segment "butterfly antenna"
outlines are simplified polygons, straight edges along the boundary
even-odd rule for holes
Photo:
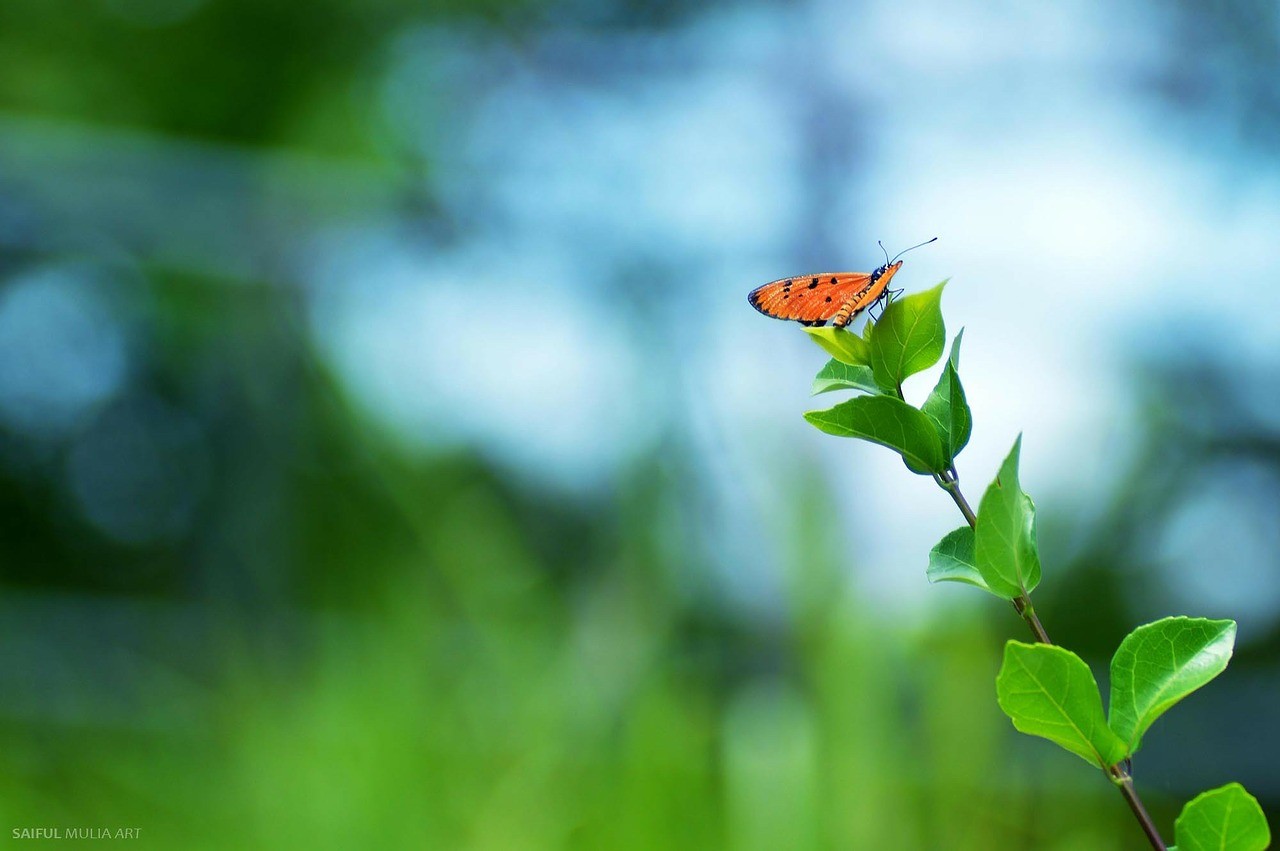
[[[939,238],[935,237],[931,239],[911,247],[900,252],[892,259],[895,261],[904,254],[910,251],[936,241]],[[894,261],[888,261],[891,263]]]
[[[889,256],[886,249],[884,247],[882,241],[878,240],[878,244],[881,248],[885,255],[886,259],[886,265],[890,264]]]

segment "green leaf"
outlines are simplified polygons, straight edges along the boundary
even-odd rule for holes
[[[868,345],[868,355],[870,351],[870,343],[875,324],[876,324],[874,320],[870,320],[863,324],[861,337]]]
[[[1265,816],[1256,799],[1237,783],[1230,783],[1222,787],[1203,793],[1187,803],[1175,823],[1175,837],[1179,851],[1262,851],[1270,845],[1270,833]]]
[[[874,380],[871,368],[867,366],[853,366],[832,358],[815,377],[812,388],[813,395],[836,390],[857,390],[877,394],[881,392]]]
[[[968,443],[972,429],[972,417],[957,370],[961,333],[952,345],[952,353],[945,366],[937,384],[921,408],[922,412],[933,422],[938,431],[945,455],[949,465]]]
[[[975,551],[977,567],[994,594],[1010,599],[1030,593],[1040,582],[1041,568],[1038,552],[1034,503],[1021,489],[1018,475],[1021,441],[1019,436],[993,483],[989,486],[980,503],[976,528]]]
[[[945,327],[939,303],[946,281],[931,289],[895,300],[886,306],[880,319],[874,324],[870,339],[870,361],[877,383],[887,390],[895,390],[906,377],[933,366],[941,357],[945,343]]]
[[[820,346],[838,361],[847,365],[869,367],[871,363],[870,346],[867,340],[848,330],[831,326],[822,327],[804,327],[805,332]]]
[[[961,328],[953,341],[952,348],[948,359],[952,366],[958,371],[960,367],[960,349],[965,328]]]
[[[1110,727],[1126,743],[1130,755],[1138,750],[1143,735],[1155,720],[1176,703],[1217,676],[1225,669],[1232,654],[1237,626],[1232,620],[1211,620],[1200,618],[1170,617],[1137,628],[1122,641],[1111,662]]]
[[[1125,745],[1108,727],[1103,715],[1101,697],[1095,680],[1086,663],[1073,653],[1058,646],[1043,644],[1028,644],[1011,640],[1006,644],[1003,663],[997,679],[998,703],[1020,732],[1046,738],[1104,770],[1125,757]]]
[[[950,581],[970,584],[988,591],[990,590],[974,564],[974,532],[970,527],[965,526],[955,530],[944,537],[930,552],[926,578],[932,583]]]
[[[806,412],[804,416],[807,421],[828,434],[859,438],[886,446],[899,452],[907,465],[913,472],[924,474],[938,473],[945,469],[941,446],[935,429],[928,419],[918,410],[897,398],[888,396],[862,396],[841,403],[830,409]]]

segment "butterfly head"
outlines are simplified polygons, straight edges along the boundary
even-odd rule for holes
[[[872,272],[872,282],[878,282],[884,278],[886,284],[901,267],[904,263],[900,259],[881,266]]]

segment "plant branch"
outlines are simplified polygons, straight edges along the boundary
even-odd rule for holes
[[[953,467],[941,475],[935,475],[935,480],[942,488],[948,492],[971,528],[976,529],[976,515],[959,488],[959,481],[958,476]]]
[[[1167,851],[1167,847],[1153,821],[1147,812],[1134,786],[1131,776],[1118,765],[1110,768],[1108,773],[1118,787],[1155,851]]]
[[[1039,643],[1048,644],[1053,643],[1050,639],[1027,595],[1023,594],[1012,600],[1014,608],[1028,625]]]
[[[1117,765],[1106,770],[1122,794],[1155,851],[1168,851],[1166,846],[1150,816],[1147,812],[1135,788],[1130,774]],[[957,472],[953,467],[942,473],[934,476],[936,483],[950,495],[971,528],[976,529],[976,514],[961,491]],[[1044,644],[1052,644],[1027,595],[1023,593],[1011,601],[1018,614],[1029,626],[1037,641]]]
[[[1169,851],[1136,791],[1129,771],[1117,765],[1105,770],[1109,778],[1118,787],[1155,851]],[[949,494],[971,528],[976,531],[977,516],[960,489],[959,475],[952,465],[942,473],[934,475],[935,482]],[[1037,642],[1048,645],[1053,644],[1036,613],[1027,594],[1023,593],[1011,601],[1018,614],[1029,626]],[[895,388],[897,397],[905,401],[900,381]]]

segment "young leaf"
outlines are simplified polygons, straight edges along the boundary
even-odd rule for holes
[[[1203,793],[1185,805],[1175,824],[1175,836],[1178,851],[1262,851],[1270,845],[1270,832],[1263,812],[1256,799],[1237,783],[1230,783],[1222,787]]]
[[[968,443],[972,428],[972,417],[957,370],[962,332],[954,341],[951,354],[935,387],[921,408],[938,430],[945,455],[949,465]]]
[[[805,412],[804,416],[807,421],[828,434],[859,438],[886,446],[899,452],[910,470],[921,474],[939,473],[946,467],[937,433],[930,421],[918,410],[897,398],[888,396],[864,396],[848,400],[826,410]]]
[[[1104,769],[1119,762],[1125,755],[1125,745],[1108,727],[1103,716],[1101,699],[1096,682],[1087,665],[1076,655],[1061,647],[1044,644],[1028,644],[1010,640],[1006,645],[1003,663],[997,679],[998,703],[1020,732],[1047,738],[1089,762]]]
[[[1021,440],[1019,436],[1002,466],[997,477],[984,494],[979,507],[975,539],[976,566],[994,594],[1010,599],[1030,593],[1040,582],[1041,568],[1038,553],[1034,504],[1021,489],[1018,474]]]
[[[816,343],[840,362],[852,366],[871,366],[870,346],[867,340],[848,330],[831,326],[822,327],[805,327],[804,329]]]
[[[946,281],[934,288],[893,301],[886,306],[880,319],[874,324],[870,339],[870,360],[877,383],[886,389],[896,389],[906,377],[931,367],[941,358],[945,342],[945,327],[939,303]]]
[[[946,535],[930,552],[927,573],[928,580],[933,583],[947,581],[966,583],[990,591],[974,563],[974,532],[969,526],[963,526]]]
[[[1137,628],[1122,641],[1111,662],[1110,727],[1127,744],[1129,755],[1137,751],[1144,733],[1159,716],[1193,691],[1206,684],[1225,669],[1232,654],[1237,625],[1232,620],[1210,620],[1201,618],[1169,617]]]
[[[818,373],[815,377],[812,388],[813,395],[836,390],[857,390],[877,394],[881,392],[874,380],[871,368],[867,366],[853,366],[832,358]]]
[[[954,339],[948,360],[953,367],[958,371],[960,367],[960,349],[964,331],[962,327]]]

